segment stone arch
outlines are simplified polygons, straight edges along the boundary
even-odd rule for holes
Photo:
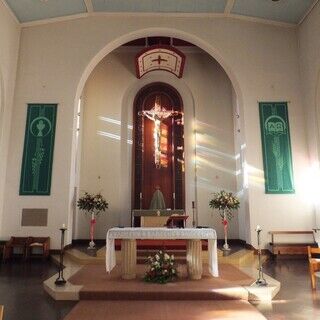
[[[203,39],[195,35],[179,30],[171,28],[144,28],[123,35],[110,42],[99,51],[89,62],[83,71],[76,90],[74,100],[74,119],[76,119],[77,105],[85,85],[91,73],[101,60],[114,50],[124,44],[139,38],[154,36],[162,36],[178,38],[191,43],[195,45],[204,51],[217,61],[226,73],[229,78],[236,96],[237,104],[242,119],[241,130],[242,131],[241,136],[242,143],[245,143],[245,134],[243,122],[244,114],[243,99],[240,84],[236,75],[221,54],[218,49],[213,46]],[[71,163],[71,172],[74,172],[75,160],[75,147],[72,152]],[[70,203],[73,196],[74,185],[73,181],[74,177],[71,177],[70,182]],[[193,97],[190,91],[190,101],[192,101],[192,107],[194,111]],[[245,201],[248,205],[248,194],[246,191]],[[144,82],[144,79],[148,79],[147,75],[139,80]],[[123,96],[128,100],[128,92]],[[123,114],[124,102],[122,105],[122,116]],[[195,179],[194,184],[197,185],[195,173]],[[123,146],[123,151],[128,146]],[[151,76],[157,73],[154,71]],[[72,220],[72,218],[69,214],[69,219]],[[157,81],[162,80],[157,77]],[[171,82],[163,81],[169,84]],[[245,222],[249,225],[249,221]],[[143,83],[145,84],[149,82],[148,81]],[[195,198],[197,193],[195,192]],[[130,103],[126,105],[131,105]],[[73,138],[75,138],[75,133]]]

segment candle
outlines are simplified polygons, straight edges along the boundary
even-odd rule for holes
[[[260,225],[257,225],[256,230],[256,232],[262,231],[262,229]]]
[[[173,199],[175,199],[175,191],[173,194]]]
[[[66,225],[64,224],[62,224],[62,228],[65,229],[66,227]]]
[[[140,192],[140,199],[142,199],[142,192]]]

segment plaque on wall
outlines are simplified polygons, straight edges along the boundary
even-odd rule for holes
[[[269,194],[287,194],[295,192],[294,185],[293,171],[291,145],[287,102],[260,102],[259,104],[260,122],[264,168],[265,182],[265,192]]]
[[[57,104],[28,104],[23,156],[21,169],[20,188],[19,195],[50,195],[52,166],[54,146],[55,132],[57,109]]]

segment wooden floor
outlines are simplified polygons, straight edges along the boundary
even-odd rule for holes
[[[75,285],[84,285],[80,292],[80,299],[113,300],[227,300],[231,299],[240,300],[248,300],[248,291],[242,286],[248,286],[254,282],[254,279],[242,272],[234,266],[226,264],[219,264],[219,278],[214,278],[209,274],[207,265],[204,265],[204,271],[202,279],[192,281],[187,278],[187,274],[186,265],[180,265],[178,269],[179,277],[177,281],[164,285],[145,283],[142,279],[147,266],[141,265],[137,265],[137,278],[133,280],[121,280],[121,267],[117,265],[110,275],[106,273],[105,266],[99,265],[86,265],[68,280]]]
[[[247,301],[235,300],[233,301],[80,301],[76,306],[64,319],[65,320],[146,320],[236,320],[262,320],[267,319]]]

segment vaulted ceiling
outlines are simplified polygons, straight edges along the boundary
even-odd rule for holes
[[[233,15],[244,17],[252,17],[266,20],[296,24],[300,22],[318,0],[1,0],[6,2],[21,24],[22,23],[81,14],[91,14],[97,12],[106,12],[110,13],[117,12],[169,13],[188,13],[192,14],[207,13]]]

